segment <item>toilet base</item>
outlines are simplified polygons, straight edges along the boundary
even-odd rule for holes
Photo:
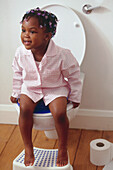
[[[57,167],[56,164],[57,157],[58,153],[58,149],[43,149],[34,147],[34,151],[35,161],[33,166],[28,166],[27,168],[24,164],[24,160],[25,152],[24,150],[17,156],[13,162],[13,170],[26,170],[24,169],[33,170],[47,170],[45,169],[50,170],[73,170],[72,165],[71,167],[69,160],[67,165],[62,167]]]
[[[44,131],[45,134],[47,138],[52,139],[58,139],[57,131],[55,129],[53,130]]]

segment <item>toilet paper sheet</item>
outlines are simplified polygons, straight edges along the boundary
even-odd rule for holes
[[[104,139],[96,139],[90,142],[90,159],[91,163],[95,165],[100,166],[106,165],[103,170],[113,170],[113,160],[112,162],[113,156],[113,144],[110,142]]]

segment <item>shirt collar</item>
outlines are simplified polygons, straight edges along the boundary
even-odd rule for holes
[[[54,42],[53,40],[50,40],[47,50],[45,55],[48,56],[53,56],[57,54],[57,47]]]

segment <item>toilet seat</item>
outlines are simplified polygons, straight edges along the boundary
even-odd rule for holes
[[[83,25],[81,21],[77,15],[72,9],[65,6],[64,6],[57,4],[51,4],[53,5],[48,5],[42,8],[44,10],[46,10],[53,13],[57,16],[58,20],[59,20],[57,26],[56,34],[53,38],[53,40],[57,45],[62,47],[65,48],[69,49],[76,58],[80,66],[82,62],[84,57],[86,46],[86,42],[85,31]]]

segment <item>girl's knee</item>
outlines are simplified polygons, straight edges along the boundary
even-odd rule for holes
[[[28,119],[29,117],[30,119],[33,113],[32,109],[29,107],[28,106],[28,105],[21,104],[20,107],[20,116],[23,118],[27,118]]]
[[[59,123],[64,123],[66,121],[67,117],[66,113],[64,112],[59,111],[53,114],[55,115],[53,116],[55,121]]]
[[[60,123],[64,123],[67,119],[66,111],[67,107],[67,101],[66,97],[61,97],[57,98],[50,103],[49,106],[51,112],[54,118],[55,122]]]

